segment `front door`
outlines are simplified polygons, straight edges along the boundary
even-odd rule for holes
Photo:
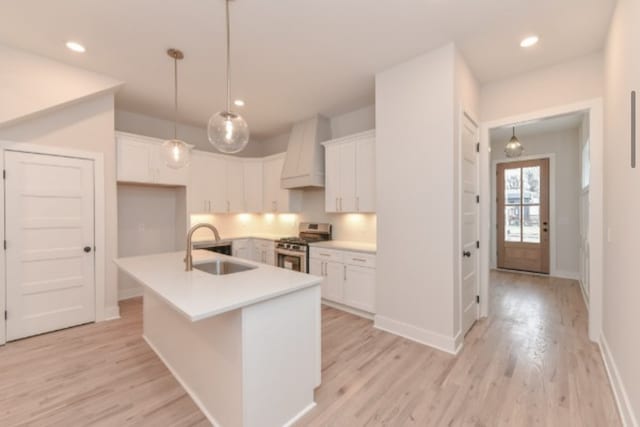
[[[498,268],[518,270],[548,274],[549,270],[549,159],[538,159],[526,161],[497,164],[497,230]]]
[[[5,155],[6,264],[7,296],[7,339],[12,340],[88,322],[95,321],[94,234],[94,185],[93,162],[89,160],[7,151]]]

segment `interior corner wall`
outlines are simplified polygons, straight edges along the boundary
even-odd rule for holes
[[[603,317],[602,346],[615,394],[619,404],[624,422],[629,426],[638,426],[640,411],[640,343],[635,326],[640,322],[640,312],[637,307],[640,296],[640,287],[638,283],[638,243],[640,236],[638,221],[640,214],[640,167],[632,168],[630,162],[630,142],[631,138],[630,101],[631,90],[640,91],[640,58],[638,47],[640,36],[640,27],[637,22],[640,15],[640,0],[618,0],[607,41],[605,66],[605,103],[604,184],[605,206],[605,249],[603,295]]]
[[[480,106],[481,119],[483,122],[501,119],[561,105],[565,105],[592,99],[602,97],[604,89],[603,54],[599,52],[503,80],[487,83],[481,87]]]
[[[376,75],[376,139],[377,227],[376,306],[376,326],[449,351],[454,351],[454,315],[453,303],[453,277],[454,261],[452,257],[454,240],[454,194],[451,184],[455,177],[451,165],[454,153],[454,77],[455,47],[451,44],[391,68]]]
[[[81,101],[5,128],[0,129],[0,138],[8,141],[21,142],[69,148],[86,151],[100,152],[104,155],[105,191],[106,250],[105,309],[107,316],[117,315],[117,268],[112,260],[117,257],[118,243],[116,175],[116,158],[114,124],[114,103],[113,94],[109,93],[95,98]]]

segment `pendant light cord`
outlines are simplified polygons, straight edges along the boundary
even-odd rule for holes
[[[174,140],[177,139],[177,122],[178,102],[178,68],[177,63],[178,61],[177,54],[174,58],[174,127]]]
[[[230,113],[230,25],[229,0],[225,0],[226,27],[226,109],[227,113]]]

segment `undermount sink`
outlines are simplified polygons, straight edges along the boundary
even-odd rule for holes
[[[210,274],[217,275],[224,275],[236,273],[250,270],[258,268],[255,266],[230,261],[222,260],[215,260],[217,261],[208,262],[197,264],[193,266],[194,268]]]

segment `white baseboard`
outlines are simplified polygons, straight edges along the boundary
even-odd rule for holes
[[[388,332],[448,353],[456,355],[462,347],[455,342],[460,338],[456,337],[449,337],[430,331],[402,322],[379,315],[374,316],[374,327],[381,330]]]
[[[576,280],[580,280],[580,277],[578,272],[565,271],[561,270],[556,270],[550,274],[552,275],[550,276],[556,277],[569,279]]]
[[[589,299],[586,292],[585,291],[583,283],[584,282],[580,279],[578,280],[582,296],[588,313],[589,310]]]
[[[115,305],[117,306],[107,307],[105,309],[105,316],[104,321],[119,319],[120,317],[119,306]]]
[[[323,299],[322,300],[322,304],[343,311],[347,312],[351,314],[371,320],[374,320],[374,315],[370,313],[366,312],[350,307],[337,303]]]
[[[187,385],[177,373],[174,369],[161,354],[146,336],[143,334],[142,336],[145,341],[167,368],[178,382],[191,398],[197,406],[209,421],[215,427],[222,427],[208,411],[201,401],[197,396]]]
[[[613,390],[614,396],[622,422],[625,427],[638,427],[638,423],[625,388],[624,384],[620,375],[606,339],[603,333],[600,340],[600,348],[606,371],[610,381]]]
[[[120,301],[132,298],[139,297],[143,296],[144,292],[144,288],[142,286],[138,286],[138,287],[123,289],[119,289],[118,292],[118,300]]]
[[[313,402],[310,404],[299,413],[290,420],[283,425],[283,427],[288,427],[292,426],[303,417],[316,406],[316,402]]]

